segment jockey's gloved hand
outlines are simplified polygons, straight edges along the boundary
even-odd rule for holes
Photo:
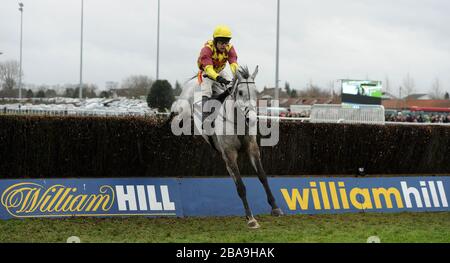
[[[227,96],[231,94],[233,87],[230,87],[226,89],[223,93],[227,95]]]
[[[214,94],[211,98],[215,100],[217,100],[221,103],[223,103],[226,98],[231,94],[233,86],[226,89],[226,90],[219,94]]]
[[[221,76],[217,76],[216,81],[221,84],[227,85],[230,84],[231,81],[229,81]]]

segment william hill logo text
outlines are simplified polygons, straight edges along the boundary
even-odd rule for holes
[[[448,207],[448,203],[444,187],[443,181],[420,181],[419,186],[414,186],[408,185],[406,181],[401,181],[400,186],[387,188],[381,187],[361,188],[357,187],[351,188],[347,188],[344,182],[326,182],[310,182],[308,187],[300,189],[296,188],[291,189],[281,188],[280,190],[290,210],[328,210],[332,209],[336,210],[353,208],[366,210],[370,209],[415,208],[433,208]]]
[[[153,185],[146,185],[148,186],[140,185],[137,186],[129,185],[126,186],[118,185],[114,188],[116,188],[118,208],[119,211],[175,211],[175,203],[170,200],[169,190],[167,185],[161,185],[160,188],[161,197],[162,198],[158,199],[155,186]]]
[[[66,186],[61,184],[52,185],[47,188],[40,184],[28,182],[14,184],[4,190],[1,196],[1,203],[8,213],[14,217],[75,216],[83,216],[92,215],[103,216],[126,215],[175,215],[175,205],[170,199],[168,188],[166,185],[157,186],[159,190],[153,185],[117,185],[113,186],[107,185],[97,186],[97,190],[87,193],[82,188]]]

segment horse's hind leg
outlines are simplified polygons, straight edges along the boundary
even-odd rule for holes
[[[254,217],[248,204],[246,196],[246,188],[241,177],[239,169],[238,170],[237,159],[238,155],[236,150],[224,150],[223,157],[226,163],[227,170],[234,181],[237,189],[238,194],[242,200],[245,210],[246,216],[248,221],[247,223],[249,228],[258,228],[260,227],[257,221]]]
[[[264,188],[267,196],[268,203],[271,205],[272,209],[271,214],[274,216],[279,216],[283,215],[283,214],[282,210],[278,207],[271,191],[270,187],[268,183],[267,176],[263,168],[260,156],[259,148],[256,142],[254,143],[250,143],[248,149],[248,154],[251,162],[258,175],[258,177]]]

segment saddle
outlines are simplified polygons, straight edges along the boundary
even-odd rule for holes
[[[202,97],[202,109],[204,109],[206,103],[210,100],[216,100],[223,104],[224,100],[229,96],[231,92],[230,88],[228,89],[227,89],[221,93],[220,94],[218,93],[213,94],[211,98],[209,98],[205,96]],[[209,121],[212,122],[210,127],[214,127],[214,120],[216,119],[207,118],[212,114],[213,114],[215,109],[212,111],[207,111],[203,110],[202,118],[202,122],[204,125],[205,121]]]
[[[220,102],[222,105],[225,100],[231,93],[231,91],[232,87],[228,87],[225,91],[220,91],[223,89],[221,89],[219,84],[218,84],[214,87],[213,85],[213,95],[209,98],[205,96],[202,97],[202,109],[203,109],[206,103],[210,100],[216,100]],[[213,111],[207,112],[203,111],[202,114],[202,130],[204,126],[213,128],[214,130],[214,124],[215,118],[211,119],[212,118],[208,118],[212,113],[213,115],[215,108]],[[209,144],[217,151],[219,152],[219,151],[216,147],[213,141],[213,136],[209,135],[205,135],[208,139]],[[210,131],[206,133],[208,134],[212,134],[214,132]]]

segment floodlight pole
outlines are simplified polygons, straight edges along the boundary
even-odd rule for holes
[[[19,3],[19,10],[21,14],[20,39],[20,57],[19,81],[19,99],[23,98],[22,97],[22,54],[23,30],[23,3]]]
[[[84,0],[81,0],[81,31],[80,50],[80,72],[79,91],[79,98],[81,101],[82,97],[82,87],[83,79],[82,81],[83,63],[83,28],[84,10]]]
[[[157,51],[156,68],[156,80],[160,79],[159,78],[159,51],[160,33],[160,0],[158,0],[158,5],[157,22]]]
[[[276,59],[275,86],[274,99],[277,100],[279,99],[279,93],[278,89],[279,83],[279,36],[280,16],[280,0],[277,0],[277,22],[276,41]]]

